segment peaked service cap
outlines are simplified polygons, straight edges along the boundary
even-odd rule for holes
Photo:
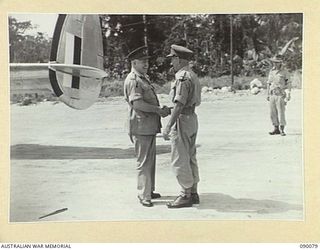
[[[171,50],[170,54],[165,57],[172,57],[176,56],[180,58],[188,60],[191,59],[192,55],[193,55],[193,51],[192,51],[185,47],[178,45],[173,44],[172,46],[171,44]]]
[[[147,46],[143,46],[138,48],[137,48],[129,53],[127,56],[128,59],[131,60],[139,59],[139,60],[151,58],[150,57],[148,53],[148,49]]]

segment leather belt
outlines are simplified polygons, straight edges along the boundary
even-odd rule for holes
[[[279,88],[278,88],[271,90],[271,93],[270,91],[271,95],[275,95],[280,96],[285,95],[285,91]]]
[[[187,107],[185,107],[182,109],[181,114],[188,115],[194,114],[195,112],[195,105]]]

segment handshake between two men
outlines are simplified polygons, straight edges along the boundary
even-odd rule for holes
[[[169,107],[165,105],[161,108],[159,108],[158,112],[157,112],[159,116],[163,117],[162,118],[166,117],[171,114],[171,109],[174,107]]]

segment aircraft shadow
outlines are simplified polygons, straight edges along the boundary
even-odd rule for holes
[[[26,160],[54,159],[126,159],[135,158],[134,148],[132,147],[126,149],[116,148],[90,147],[59,146],[44,145],[34,144],[20,144],[11,146],[11,159],[21,160],[25,159]],[[157,154],[165,154],[171,152],[171,145],[157,145]]]
[[[201,209],[212,209],[218,211],[218,212],[249,213],[265,214],[278,213],[286,212],[291,210],[302,211],[302,205],[290,204],[285,202],[270,200],[259,200],[243,198],[233,198],[232,196],[219,193],[200,193],[200,205],[193,205],[194,208]],[[166,205],[167,202],[174,200],[177,196],[164,196],[159,199],[153,200],[154,205]]]

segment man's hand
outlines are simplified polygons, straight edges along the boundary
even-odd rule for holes
[[[170,113],[171,115],[171,111],[169,107],[165,106],[164,106],[159,110],[158,114],[162,117],[165,117],[169,115]]]
[[[167,126],[166,125],[165,130],[164,128],[162,135],[163,133],[163,137],[165,141],[170,140],[170,134],[171,128]]]
[[[168,116],[168,113],[165,109],[161,108],[162,109],[159,109],[157,113],[158,113],[159,116],[164,117]]]
[[[171,109],[173,108],[169,108],[169,107],[165,105],[161,108],[166,111],[167,115],[166,116],[170,115],[171,113]]]
[[[268,101],[270,101],[270,96],[268,95],[266,99]]]

